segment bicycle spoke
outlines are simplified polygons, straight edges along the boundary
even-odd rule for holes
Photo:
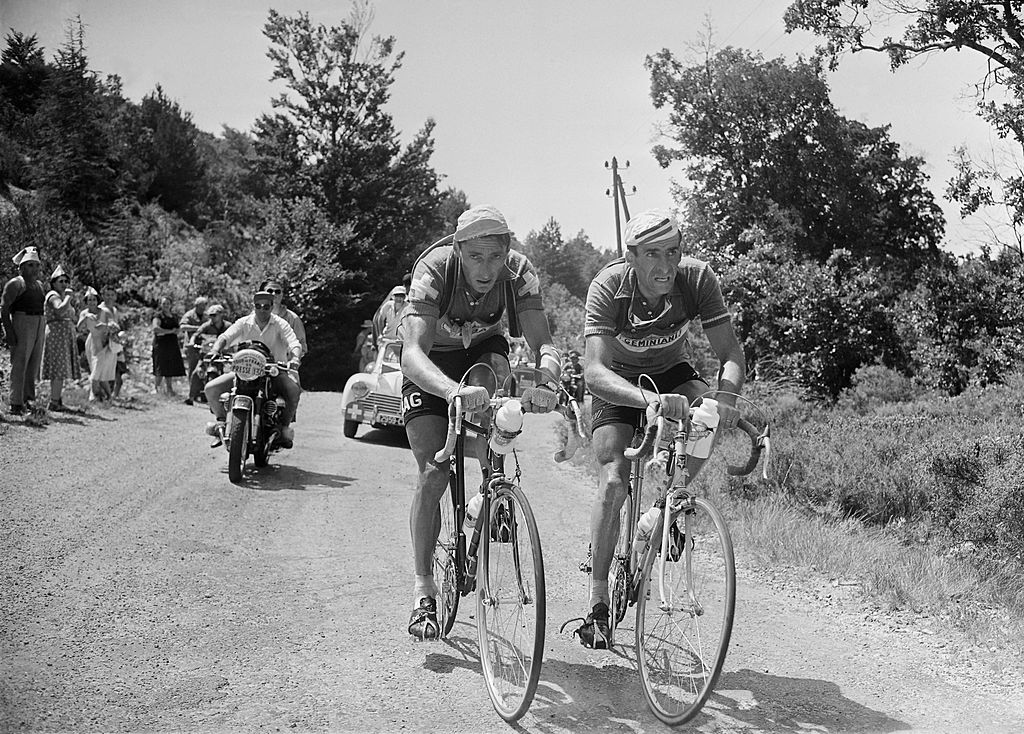
[[[638,600],[636,637],[638,666],[645,695],[654,713],[665,723],[676,726],[695,716],[709,696],[722,669],[731,631],[735,599],[735,575],[731,541],[726,527],[717,511],[703,499],[696,499],[694,508],[685,514],[684,551],[677,561],[666,562],[662,571],[660,558],[655,553],[645,570],[645,581]],[[684,522],[682,514],[677,521]]]
[[[501,489],[491,507],[491,516],[487,532],[495,535],[482,541],[478,574],[478,625],[481,660],[489,693],[496,710],[506,721],[516,721],[528,709],[536,689],[542,660],[545,619],[545,594],[542,559],[536,523],[525,497],[517,487],[510,485]]]

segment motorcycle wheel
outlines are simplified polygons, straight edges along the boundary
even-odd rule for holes
[[[246,458],[249,439],[250,424],[248,412],[243,410],[233,410],[230,418],[229,433],[228,468],[229,480],[233,483],[239,483],[242,479],[243,471]]]
[[[272,426],[265,422],[261,425],[256,438],[254,456],[254,462],[255,466],[261,468],[266,466],[269,462],[269,456],[271,452],[271,443],[274,437],[275,433]]]

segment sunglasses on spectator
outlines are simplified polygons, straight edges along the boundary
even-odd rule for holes
[[[277,289],[269,288],[265,291],[271,294],[282,294],[284,290],[280,289]]]
[[[270,310],[273,308],[273,304],[264,302],[254,304],[255,309],[260,310]]]

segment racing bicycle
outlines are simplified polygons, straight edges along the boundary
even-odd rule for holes
[[[690,418],[674,424],[669,445],[650,461],[646,461],[669,428],[658,403],[652,403],[646,412],[647,424],[639,430],[640,444],[626,449],[625,455],[632,463],[627,497],[620,513],[620,532],[609,573],[609,623],[612,639],[629,606],[636,606],[635,642],[638,671],[645,699],[657,718],[669,726],[679,726],[696,716],[710,696],[724,666],[733,623],[736,589],[735,564],[731,536],[723,517],[711,501],[692,490],[685,449],[691,429]],[[749,454],[742,465],[727,464],[727,473],[737,476],[753,472],[764,450],[766,478],[770,445],[770,423],[763,410],[742,396],[736,396],[765,416],[763,431],[744,418],[736,426],[749,437]],[[637,522],[644,510],[644,472],[653,466],[665,471],[664,478],[647,492],[647,501],[659,511],[650,536],[637,542]],[[721,391],[708,391],[695,402],[714,395],[728,394]]]
[[[507,454],[496,453],[488,442],[485,478],[478,488],[483,501],[471,532],[464,530],[467,499],[467,476],[475,476],[475,468],[466,470],[466,446],[469,432],[487,441],[494,429],[492,416],[513,397],[501,389],[490,400],[491,409],[483,417],[470,420],[463,416],[461,397],[456,396],[450,408],[446,445],[435,456],[436,462],[450,461],[450,483],[441,501],[441,527],[434,553],[434,577],[439,583],[438,610],[441,637],[446,637],[454,625],[461,598],[476,591],[476,616],[480,657],[486,686],[494,708],[505,721],[515,722],[529,709],[538,684],[542,661],[546,620],[546,603],[543,559],[537,523],[521,484],[521,468],[515,447]],[[572,433],[582,438],[583,426],[577,404],[572,400]],[[477,364],[462,377],[462,386],[473,369],[494,371],[487,365]],[[508,392],[516,392],[511,376],[505,385]],[[569,458],[564,448],[556,457],[560,462]],[[538,369],[536,385],[546,380]],[[514,470],[508,472],[506,462],[514,463]]]

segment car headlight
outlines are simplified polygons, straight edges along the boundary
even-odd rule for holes
[[[355,382],[351,387],[351,391],[354,398],[361,399],[370,393],[370,385],[364,382]]]

